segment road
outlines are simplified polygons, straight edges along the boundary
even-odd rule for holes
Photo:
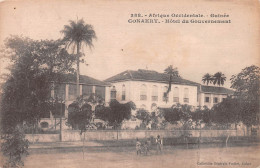
[[[33,152],[25,159],[25,168],[81,168],[85,167],[92,168],[141,168],[147,167],[156,168],[198,168],[196,167],[205,168],[227,168],[231,167],[238,168],[253,168],[260,167],[260,144],[254,146],[232,147],[227,148],[223,147],[215,147],[196,149],[198,148],[190,149],[168,147],[164,147],[163,153],[157,155],[154,150],[147,156],[136,156],[135,149],[134,147],[116,147],[108,148],[104,147],[92,149],[93,148],[86,148],[85,151],[84,161],[82,152],[80,148],[73,150],[66,151],[57,149]]]

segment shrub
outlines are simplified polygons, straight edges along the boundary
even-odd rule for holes
[[[6,158],[6,162],[4,165],[5,168],[14,167],[14,168],[23,166],[24,165],[23,161],[23,157],[28,155],[29,154],[27,150],[28,150],[29,144],[29,142],[26,138],[25,140],[25,135],[22,131],[22,130],[18,125],[13,131],[12,133],[6,135],[1,137],[3,140],[4,141],[1,147],[1,150]]]

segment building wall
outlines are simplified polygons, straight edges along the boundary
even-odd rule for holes
[[[51,96],[54,97],[58,96],[62,98],[65,102],[65,118],[69,117],[68,116],[68,106],[75,101],[76,97],[77,97],[76,88],[76,84],[72,84],[66,83],[68,84],[63,84],[61,85],[65,87],[59,88],[59,87],[54,90],[51,91]],[[96,92],[104,99],[106,104],[110,101],[110,90],[108,86],[97,86],[80,84],[80,95],[88,93],[90,93],[90,92],[95,94]],[[88,88],[87,90],[86,88],[84,93],[83,87]]]
[[[221,94],[205,93],[200,93],[200,101],[199,99],[200,104],[198,105],[203,106],[207,106],[208,108],[212,108],[214,105],[223,101],[223,98],[227,98],[227,94]],[[218,98],[218,102],[216,103],[214,103],[214,98]],[[209,97],[209,102],[207,102],[205,101],[206,97]]]
[[[171,92],[170,92],[168,96],[168,100],[166,103],[163,99],[163,95],[166,90],[167,90],[168,84],[164,83],[155,82],[137,81],[123,81],[125,82],[120,82],[112,83],[112,86],[115,86],[116,92],[117,90],[116,98],[119,102],[124,103],[124,102],[133,101],[136,105],[137,108],[145,107],[146,110],[151,111],[152,104],[154,104],[154,103],[159,107],[170,107],[177,102],[173,102],[173,95],[174,89],[175,87],[179,88],[179,103],[182,104],[188,104],[193,106],[197,106],[198,105],[197,98],[197,86],[183,85],[172,84]],[[158,100],[153,102],[152,98],[153,86],[157,86],[158,92]],[[141,89],[142,85],[145,85],[147,98],[146,100],[142,100],[140,99]],[[184,91],[185,87],[189,92],[188,96],[189,98],[189,102],[187,103],[184,102]],[[126,99],[122,101],[122,88],[123,84],[125,87]]]

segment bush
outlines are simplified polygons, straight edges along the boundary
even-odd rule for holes
[[[7,159],[6,158],[6,162],[4,165],[5,168],[14,167],[14,168],[23,166],[24,165],[23,161],[23,157],[28,155],[29,154],[27,150],[28,150],[29,144],[29,142],[26,138],[25,140],[25,135],[20,127],[17,126],[13,131],[12,133],[1,137],[4,142],[3,143],[1,147],[1,150],[4,155]]]

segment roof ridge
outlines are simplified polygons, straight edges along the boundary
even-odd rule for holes
[[[131,77],[131,79],[133,79],[132,72],[131,74],[130,70],[127,70]]]

